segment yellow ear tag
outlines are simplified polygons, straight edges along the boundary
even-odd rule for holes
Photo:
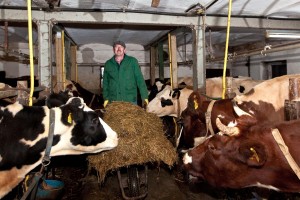
[[[72,121],[72,113],[69,113],[68,118],[67,122],[68,120],[68,124],[69,122],[71,125]]]
[[[197,103],[196,99],[194,99],[194,109],[196,110],[198,107],[198,101]]]
[[[251,147],[250,150],[253,154],[251,158],[250,156],[250,159],[256,159],[257,162],[259,162],[259,160],[260,160],[258,155],[255,149]]]

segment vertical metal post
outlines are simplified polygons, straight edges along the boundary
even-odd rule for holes
[[[159,78],[160,80],[164,80],[164,67],[163,52],[163,45],[164,44],[160,43],[158,45],[158,53],[159,57],[158,55],[159,61]]]
[[[38,30],[38,62],[38,76],[40,80],[40,85],[44,85],[45,87],[50,88],[51,86],[51,72],[52,52],[51,54],[52,48],[51,44],[52,42],[52,35],[51,31],[52,23],[51,21],[39,21],[37,22]]]
[[[150,84],[153,85],[155,84],[155,69],[157,58],[156,53],[156,49],[155,47],[151,47],[150,50]]]
[[[193,89],[196,90],[200,88],[205,88],[206,84],[205,85],[206,70],[205,63],[206,65],[205,50],[205,26],[201,26],[200,22],[200,18],[204,16],[199,16],[198,21],[198,25],[196,26],[192,29],[193,37]]]

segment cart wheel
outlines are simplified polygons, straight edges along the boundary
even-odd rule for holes
[[[128,178],[128,184],[129,194],[131,197],[135,197],[139,196],[140,192],[140,184],[138,172],[138,168],[135,166],[131,166],[127,168]]]

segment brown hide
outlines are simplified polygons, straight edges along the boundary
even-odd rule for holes
[[[259,123],[276,123],[284,120],[284,101],[289,98],[288,91],[288,84],[290,78],[300,77],[300,75],[287,75],[265,81],[257,85],[245,95],[236,96],[233,100],[236,101],[238,106],[243,110],[255,117]],[[182,114],[183,119],[190,115],[194,116],[188,120],[184,120],[185,122],[184,127],[189,127],[184,130],[184,134],[183,138],[186,138],[182,145],[190,147],[192,145],[191,141],[196,137],[205,136],[206,128],[205,114],[211,100],[206,99],[206,97],[195,91],[189,96],[187,109]],[[212,109],[211,116],[211,121],[215,134],[219,131],[215,124],[217,116],[221,116],[220,118],[225,125],[231,122],[234,123],[237,116],[233,109],[233,105],[230,99],[222,99],[216,101]],[[204,125],[192,127],[196,120],[200,120]],[[195,123],[199,125],[199,122]]]
[[[240,119],[241,125],[241,131],[240,135],[231,137],[223,135],[216,135],[206,140],[206,141],[187,153],[184,157],[185,169],[192,175],[205,180],[209,183],[214,186],[236,189],[251,186],[257,186],[266,187],[286,192],[300,192],[300,181],[296,175],[292,170],[271,133],[272,127],[267,125],[256,125],[249,127],[246,122]],[[292,156],[299,165],[300,163],[300,156],[299,154],[300,142],[299,138],[300,134],[300,121],[292,121],[290,122],[284,122],[273,127],[278,128],[285,142],[289,149]]]

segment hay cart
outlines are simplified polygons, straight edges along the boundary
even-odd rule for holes
[[[106,111],[104,115],[104,121],[118,133],[119,143],[115,149],[103,152],[97,155],[90,155],[88,159],[91,167],[95,168],[98,172],[99,180],[103,182],[108,171],[117,171],[119,184],[124,200],[131,200],[142,199],[146,197],[148,193],[148,175],[147,177],[148,168],[147,163],[162,162],[171,167],[177,160],[177,154],[175,148],[168,139],[164,136],[163,125],[161,119],[155,115],[147,112],[140,107],[126,102],[113,102],[106,107]]]

